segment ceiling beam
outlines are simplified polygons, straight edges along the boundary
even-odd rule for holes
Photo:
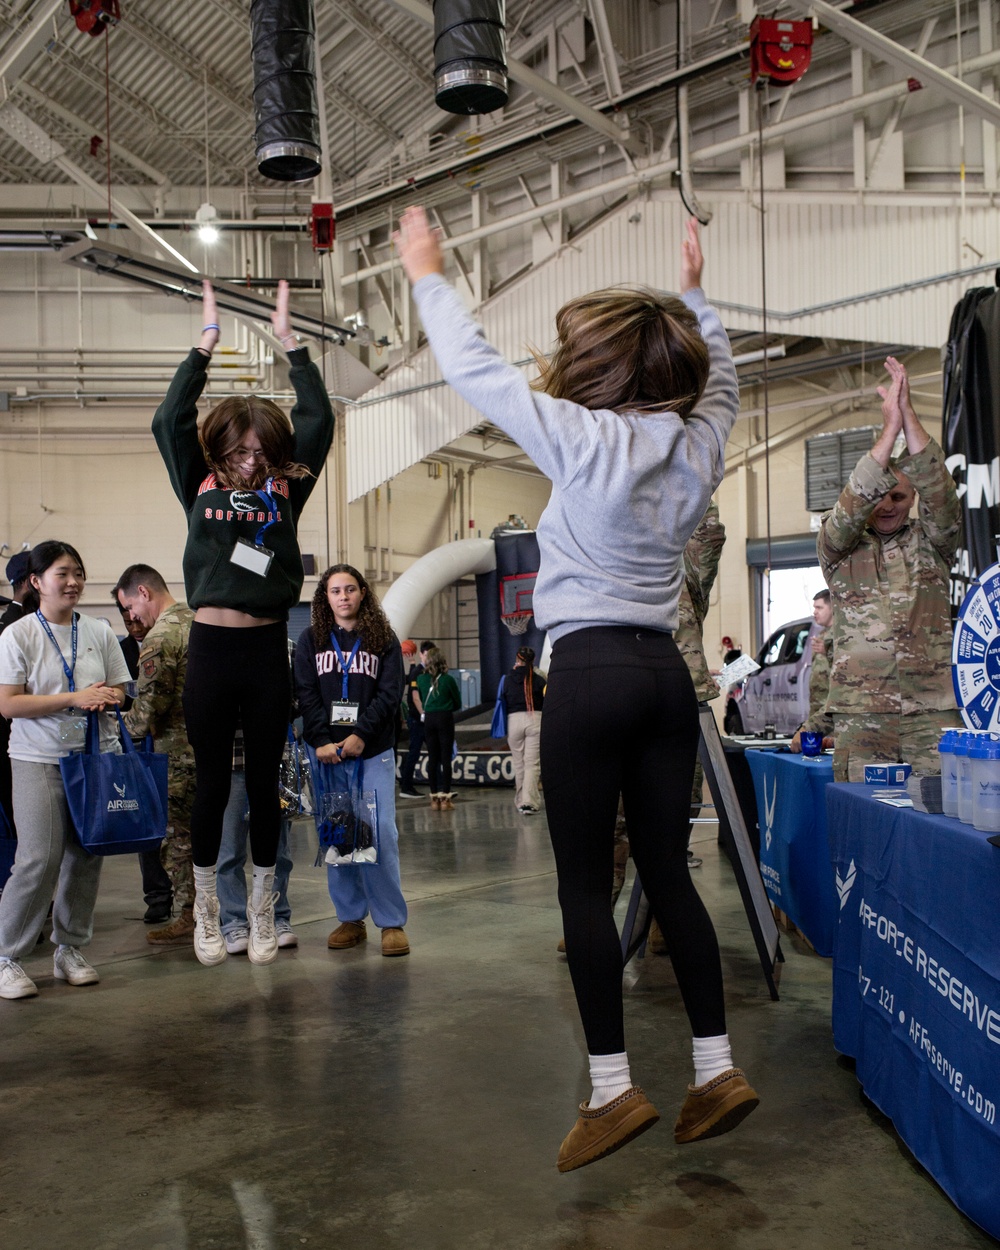
[[[8,93],[50,41],[55,33],[55,16],[67,8],[61,0],[38,0],[20,33],[0,56],[0,76],[5,82]]]
[[[333,0],[333,7],[365,38],[375,44],[380,52],[388,57],[417,85],[427,89],[433,87],[433,76],[427,66],[423,65],[414,57],[366,11],[353,0]]]
[[[839,34],[851,44],[861,47],[879,59],[894,65],[905,73],[918,78],[923,86],[933,85],[959,105],[968,108],[996,126],[1000,126],[1000,104],[950,73],[840,10],[822,0],[798,0],[797,6]]]
[[[164,35],[159,28],[136,11],[133,4],[119,28],[153,51],[192,83],[207,89],[209,95],[245,124],[252,113],[252,103],[245,89],[227,80],[194,52]]]
[[[26,114],[8,100],[0,106],[0,127],[43,165],[52,164],[93,196],[97,203],[110,203],[113,210],[161,253],[174,257],[190,271],[196,273],[196,267],[131,210],[83,170],[65,154],[65,149]]]
[[[53,116],[82,135],[89,136],[94,133],[96,123],[91,122],[85,117],[71,111],[41,91],[22,80],[17,86],[15,93],[24,97],[45,110]],[[113,157],[119,157],[127,165],[138,172],[146,175],[156,185],[166,188],[171,185],[169,177],[162,172],[125,147],[116,139],[113,145]]]
[[[620,97],[622,90],[618,67],[617,53],[613,44],[604,0],[587,0],[591,22],[594,32],[608,96],[612,101]]]

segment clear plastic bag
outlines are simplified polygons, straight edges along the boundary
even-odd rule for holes
[[[319,845],[316,865],[376,864],[378,860],[378,807],[376,790],[364,788],[363,760],[335,765],[319,763],[310,749],[309,754],[316,804],[315,816]]]
[[[279,798],[282,816],[286,818],[291,818],[306,811],[312,811],[311,807],[307,808],[304,801],[304,754],[301,744],[295,739],[293,731],[289,728],[288,735],[279,769]]]

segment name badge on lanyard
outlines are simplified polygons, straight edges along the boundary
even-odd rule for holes
[[[349,657],[345,659],[344,654],[335,636],[331,633],[330,638],[332,646],[336,653],[341,667],[342,679],[341,699],[331,701],[330,725],[353,725],[357,723],[359,711],[359,704],[348,700],[348,678],[351,665],[361,645],[361,637],[357,639]]]
[[[277,506],[271,491],[274,477],[269,477],[263,489],[254,492],[266,504],[271,519],[265,522],[258,532],[253,543],[244,538],[238,538],[229,561],[262,577],[267,577],[275,552],[263,546],[262,539],[267,529],[277,521]]]
[[[67,664],[66,660],[48,622],[39,609],[35,614],[42,628],[58,654],[67,681],[69,693],[76,692],[75,674],[78,646],[78,616],[74,613],[71,626],[71,663]],[[68,713],[62,718],[59,730],[60,741],[76,749],[81,748],[85,742],[87,723],[87,715],[80,713]]]

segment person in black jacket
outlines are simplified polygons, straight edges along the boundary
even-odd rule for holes
[[[382,955],[396,956],[410,953],[404,927],[408,913],[400,884],[397,829],[395,822],[395,721],[403,689],[402,650],[374,592],[360,573],[348,564],[337,564],[323,574],[312,600],[311,625],[300,636],[295,655],[295,680],[306,740],[321,763],[345,765],[345,789],[349,788],[358,759],[363,765],[363,790],[375,790],[378,814],[378,863],[328,865],[328,885],[340,924],[327,939],[330,950],[345,950],[366,940],[365,918],[369,913],[382,932]]]

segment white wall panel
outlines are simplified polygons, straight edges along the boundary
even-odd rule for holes
[[[988,272],[946,281],[928,281],[980,261],[978,255],[962,247],[963,238],[987,262],[1000,259],[1000,213],[978,205],[961,214],[951,203],[932,208],[848,201],[805,203],[776,198],[768,205],[765,224],[769,329],[775,332],[936,348],[946,340],[951,310],[967,288],[992,282]],[[686,213],[675,198],[631,202],[477,311],[488,337],[510,359],[524,359],[529,342],[546,351],[552,343],[556,310],[571,296],[620,282],[677,287],[680,242]],[[480,415],[444,385],[401,396],[393,393],[441,380],[430,351],[424,349],[398,368],[366,400],[386,398],[351,411],[347,419],[349,498],[355,499],[476,426]],[[731,330],[758,330],[761,326],[761,248],[759,211],[743,197],[734,195],[712,202],[713,220],[703,234],[706,255],[705,286]],[[907,288],[873,298],[865,298],[888,288]]]

